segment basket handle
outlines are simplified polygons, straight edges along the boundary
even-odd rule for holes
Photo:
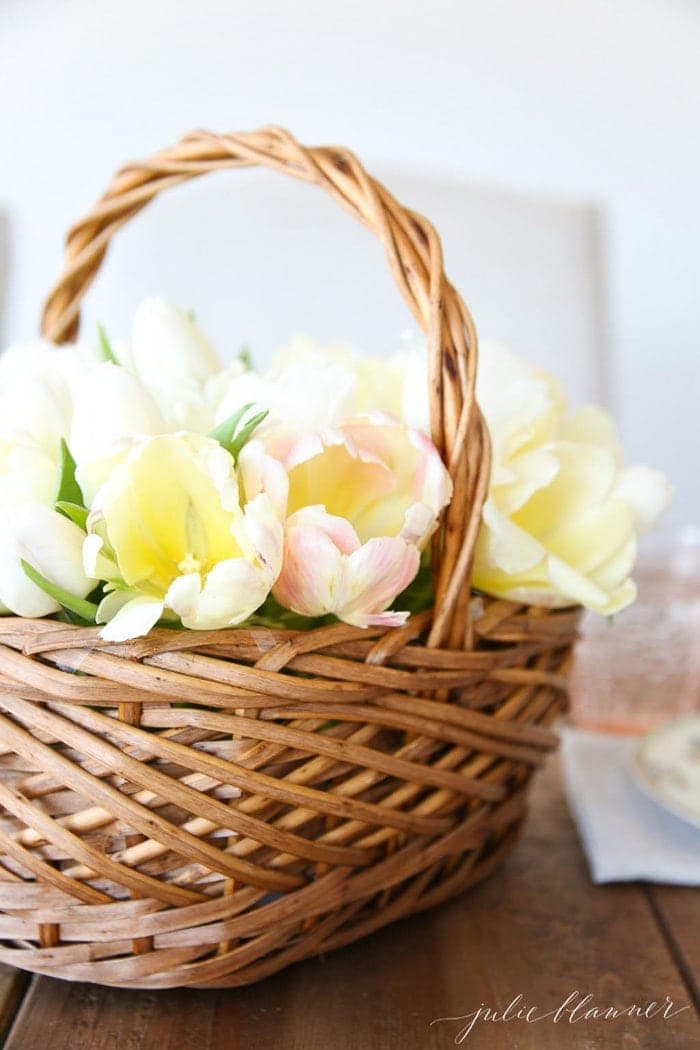
[[[431,434],[448,467],[454,483],[454,497],[433,550],[436,561],[436,607],[429,644],[460,647],[471,644],[469,581],[472,557],[490,470],[488,434],[475,400],[477,336],[469,311],[445,275],[440,239],[429,221],[400,204],[381,184],[371,177],[351,152],[339,147],[303,147],[286,131],[272,127],[249,133],[225,134],[197,131],[147,160],[127,165],[116,174],[109,188],[85,217],[68,230],[64,269],[46,299],[40,328],[47,339],[58,344],[74,340],[78,334],[80,305],[101,264],[113,235],[160,192],[211,171],[260,165],[318,185],[379,237],[396,283],[428,340]]]

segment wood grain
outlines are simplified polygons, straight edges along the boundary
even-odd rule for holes
[[[689,1005],[689,994],[645,892],[635,885],[593,887],[562,796],[556,764],[537,778],[533,804],[537,815],[507,862],[484,884],[439,909],[388,928],[339,952],[300,964],[257,985],[234,991],[133,992],[34,978],[6,1044],[7,1050],[31,1050],[45,1046],[50,1033],[51,1050],[338,1050],[437,1050],[453,1046],[461,1025],[456,1022],[429,1023],[438,1017],[464,1014],[483,1003],[502,1008],[519,993],[542,1011],[555,1009],[574,990],[593,993],[597,1006],[642,1004],[669,995],[678,1006]],[[693,1047],[700,1042],[700,1021],[691,1007],[670,1020],[627,1018],[614,1021],[480,1023],[462,1045],[488,1050],[595,1050],[609,1047],[646,1050]],[[697,891],[653,889],[661,912],[683,944],[689,967],[698,975]]]
[[[695,1001],[696,1008],[700,1011],[700,891],[696,888],[689,888],[677,886],[649,886],[647,891],[651,904],[665,933],[669,948],[684,979]]]
[[[3,1040],[12,1024],[17,1011],[30,981],[30,976],[24,972],[8,966],[0,964],[0,1040]]]

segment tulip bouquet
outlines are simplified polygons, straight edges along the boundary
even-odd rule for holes
[[[0,359],[0,611],[27,617],[58,615],[75,622],[100,624],[103,639],[121,641],[145,634],[157,623],[207,631],[249,621],[310,626],[331,616],[357,626],[403,624],[410,612],[430,601],[427,545],[452,494],[451,478],[429,437],[425,350],[413,344],[387,360],[372,360],[342,349],[320,350],[304,340],[279,353],[266,373],[253,371],[246,353],[224,368],[191,315],[158,300],[148,300],[136,312],[130,342],[110,341],[102,329],[94,344],[57,349],[41,343],[7,349]],[[474,588],[528,604],[583,605],[609,615],[634,600],[633,568],[637,535],[658,517],[670,493],[662,475],[644,466],[623,468],[614,423],[603,410],[588,406],[571,417],[557,383],[495,344],[481,349],[477,395],[491,432],[494,465],[475,556]]]

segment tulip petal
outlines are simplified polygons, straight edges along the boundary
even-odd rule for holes
[[[255,411],[267,410],[273,413],[276,395],[268,381],[257,373],[249,370],[241,372],[237,370],[235,374],[231,375],[224,389],[218,391],[214,422],[216,426],[223,423],[243,407],[248,404],[255,406]],[[270,426],[270,421],[262,424],[257,433],[264,427]],[[279,426],[279,419],[273,421]]]
[[[625,585],[635,564],[637,553],[637,544],[636,537],[632,536],[627,542],[622,544],[617,550],[591,572],[591,579],[599,587],[610,593]]]
[[[636,529],[641,532],[646,531],[652,527],[666,508],[672,496],[672,488],[662,473],[643,464],[626,468],[619,475],[612,494],[613,498],[623,501],[634,514]]]
[[[0,507],[14,507],[27,502],[36,502],[49,505],[55,499],[58,482],[58,469],[56,459],[51,456],[37,443],[25,435],[15,432],[5,432],[0,438]]]
[[[273,588],[273,595],[282,606],[302,615],[318,617],[334,611],[336,596],[343,580],[343,555],[326,531],[318,525],[306,524],[297,525],[289,524],[286,532],[284,557],[282,570]]]
[[[571,604],[580,604],[597,611],[603,611],[609,602],[609,595],[588,578],[568,564],[555,556],[549,556],[547,560],[548,570],[553,589],[558,594],[569,599]]]
[[[509,575],[516,575],[531,569],[539,563],[547,552],[537,538],[521,528],[509,518],[500,512],[493,498],[489,497],[483,506],[482,517],[484,527],[479,538],[477,556],[477,566],[481,561],[487,566],[495,568]]]
[[[197,630],[211,630],[235,625],[247,619],[265,600],[269,592],[269,585],[264,573],[257,569],[244,559],[238,558],[220,562],[208,573],[203,586],[199,574],[186,574],[173,581],[166,596],[166,605],[180,617],[184,627]]]
[[[356,391],[357,385],[356,356],[340,348],[321,350],[310,340],[302,337],[296,340],[289,348],[278,350],[274,356],[273,363],[264,380],[266,391],[262,405],[270,409],[271,425],[291,430],[298,436],[300,432],[314,432],[332,425],[338,420],[353,414],[356,410]]]
[[[0,418],[4,429],[20,432],[31,437],[53,458],[58,455],[61,438],[67,437],[71,423],[72,404],[68,376],[74,370],[76,375],[89,366],[78,364],[77,355],[70,349],[58,351],[45,341],[10,347],[0,356]],[[65,368],[67,362],[74,367]]]
[[[437,527],[437,520],[434,510],[425,504],[419,502],[411,505],[406,511],[400,535],[403,540],[414,545],[420,550],[424,549],[427,542]]]
[[[219,371],[220,365],[215,351],[190,315],[162,299],[152,298],[144,301],[137,310],[133,320],[132,335],[132,359],[139,376],[146,385],[158,388],[163,382],[165,376],[169,379],[191,379],[198,383],[204,382]]]
[[[596,504],[567,520],[547,534],[546,549],[553,555],[571,565],[575,565],[579,572],[589,576],[602,564],[606,562],[622,548],[626,547],[634,537],[633,516],[628,507],[616,500],[608,500],[601,504]]]
[[[637,586],[633,579],[629,578],[610,595],[606,606],[598,610],[594,610],[605,616],[613,616],[622,611],[636,601],[637,595]]]
[[[45,577],[71,593],[83,597],[94,587],[94,581],[85,574],[82,562],[82,546],[85,534],[77,525],[53,509],[37,504],[23,506],[15,526],[16,541],[23,557]]]
[[[118,579],[119,575],[118,567],[111,558],[104,553],[104,541],[98,534],[90,534],[84,537],[82,550],[83,566],[85,572],[91,579],[108,580]]]
[[[513,516],[513,520],[523,529],[534,536],[543,537],[567,519],[573,517],[592,505],[601,502],[609,496],[616,478],[617,469],[614,456],[606,449],[593,445],[580,445],[570,442],[558,441],[546,445],[543,449],[558,460],[559,470],[549,485],[536,491],[532,496]]]
[[[253,439],[245,445],[238,458],[238,464],[246,500],[249,501],[262,492],[266,493],[271,502],[274,512],[283,521],[286,514],[289,486],[286,470],[278,460],[267,454],[261,441]]]
[[[394,355],[388,362],[390,382],[386,385],[394,385],[400,388],[401,405],[396,414],[410,426],[430,434],[430,423],[427,349],[424,343],[414,341],[414,344]],[[376,396],[376,384],[370,395]]]
[[[136,377],[117,365],[107,362],[93,369],[80,383],[75,394],[73,421],[69,445],[76,462],[83,463],[95,457],[96,449],[105,450],[119,442],[161,433],[166,426],[155,402]]]
[[[626,580],[610,594],[570,566],[554,556],[548,558],[548,568],[554,591],[558,594],[569,599],[569,604],[579,604],[603,615],[612,615],[630,604],[636,598],[636,586],[630,578]]]
[[[391,526],[396,534],[400,531],[407,501],[395,507],[391,496],[397,484],[389,469],[376,456],[360,453],[346,435],[338,431],[307,435],[292,448],[286,463],[289,474],[289,514],[304,507],[323,504],[330,515],[350,520],[361,539],[365,538],[360,523],[363,515],[372,513],[373,508],[382,507],[393,519]]]
[[[345,567],[345,583],[342,603],[337,601],[334,611],[343,621],[362,627],[373,625],[397,626],[405,622],[409,614],[405,612],[386,612],[387,607],[405,590],[415,577],[420,565],[420,556],[417,548],[398,537],[372,538],[347,557]]]
[[[76,481],[82,493],[85,506],[89,508],[94,505],[100,490],[120,464],[124,461],[135,444],[130,441],[126,441],[114,447],[109,453],[104,455],[98,454],[94,459],[77,465],[75,473]]]
[[[181,574],[171,583],[166,595],[165,604],[182,618],[190,617],[195,612],[202,590],[202,579],[199,573]]]
[[[560,464],[557,456],[548,451],[537,449],[517,456],[509,461],[507,468],[501,467],[500,476],[495,471],[492,480],[492,492],[494,500],[502,514],[510,515],[522,508],[536,492],[545,488],[553,482],[560,470]]]
[[[284,532],[282,523],[273,508],[272,502],[266,493],[261,492],[245,505],[243,513],[243,528],[251,545],[257,560],[262,564],[262,568],[271,585],[278,577],[282,566],[284,542]]]
[[[153,396],[167,422],[166,430],[183,429],[205,434],[213,429],[216,403],[224,392],[216,389],[216,381],[221,371],[216,353],[190,314],[162,300],[153,298],[142,302],[133,320],[131,355],[133,368],[140,380]]]
[[[4,529],[0,529],[0,540],[2,547],[0,554],[0,602],[3,614],[10,613],[20,616],[32,618],[44,617],[58,611],[61,606],[28,578],[22,567],[12,536],[7,534]]]
[[[163,601],[144,596],[138,596],[130,599],[100,631],[100,637],[106,641],[121,642],[146,635],[155,625],[162,615],[164,606]]]
[[[560,387],[552,377],[537,372],[528,364],[498,343],[481,341],[477,374],[477,400],[487,420],[491,436],[495,463],[506,461],[513,456],[550,440],[556,436],[563,414],[565,403]]]
[[[287,520],[287,527],[289,531],[301,527],[312,526],[321,530],[327,535],[342,554],[351,554],[360,547],[360,541],[353,527],[345,518],[329,514],[322,505],[306,506],[292,515]]]
[[[192,616],[183,619],[183,625],[195,629],[211,629],[224,626],[232,626],[244,621],[263,604],[270,590],[269,581],[265,573],[257,569],[242,557],[220,562],[208,573],[197,607]]]
[[[596,445],[606,449],[613,454],[616,463],[620,463],[622,454],[616,424],[609,412],[599,406],[587,405],[576,412],[571,418],[563,423],[560,436],[565,440],[579,443]]]
[[[113,619],[116,615],[128,602],[132,601],[134,597],[134,593],[127,590],[116,589],[108,591],[102,599],[98,607],[96,617],[96,622],[102,624],[106,623]]]
[[[419,429],[407,429],[406,434],[409,443],[415,450],[417,455],[412,471],[412,490],[415,498],[432,508],[436,516],[450,501],[453,491],[452,480],[437,450],[428,436]],[[401,451],[398,458],[405,463],[406,459]],[[391,464],[396,471],[398,465],[395,461]]]

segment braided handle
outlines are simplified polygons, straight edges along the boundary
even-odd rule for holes
[[[47,297],[42,318],[42,334],[55,343],[71,341],[78,335],[80,303],[98,271],[113,234],[161,191],[214,170],[261,165],[319,185],[379,238],[396,283],[428,340],[431,434],[448,467],[454,483],[454,495],[433,553],[440,566],[436,574],[436,604],[429,644],[456,647],[471,645],[469,580],[472,556],[490,469],[488,435],[474,397],[477,344],[476,330],[467,308],[445,276],[440,239],[429,221],[398,203],[385,188],[370,176],[350,151],[336,147],[304,147],[283,129],[266,128],[251,133],[225,134],[197,131],[147,160],[125,166],[90,212],[68,231],[64,270]]]

